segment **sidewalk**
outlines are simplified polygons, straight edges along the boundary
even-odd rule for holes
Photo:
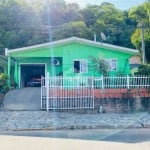
[[[43,111],[0,111],[0,129],[1,131],[14,130],[31,130],[52,129],[84,129],[105,128],[146,128],[150,127],[150,113],[143,112],[139,113],[131,113],[127,114],[121,113],[122,114],[109,113],[97,114],[99,113],[92,114],[64,112],[51,112]]]

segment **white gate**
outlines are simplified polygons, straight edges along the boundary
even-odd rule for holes
[[[47,111],[50,109],[94,109],[94,91],[93,78],[91,77],[51,77],[47,76],[46,78],[42,78],[41,83],[41,109],[46,109]]]

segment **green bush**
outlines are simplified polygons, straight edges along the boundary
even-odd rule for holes
[[[150,73],[150,65],[140,65],[138,68],[138,72],[135,73],[135,75],[148,75],[149,77]]]
[[[100,74],[104,76],[108,76],[109,75],[110,67],[109,65],[103,57],[99,56],[97,57],[91,56],[89,57],[91,61],[91,63],[90,68],[95,71],[96,71]]]
[[[5,94],[8,90],[9,88],[7,84],[8,76],[6,74],[2,73],[0,75],[0,92],[1,94]]]

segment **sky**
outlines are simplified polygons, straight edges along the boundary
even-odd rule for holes
[[[116,8],[123,10],[127,10],[132,7],[137,6],[141,4],[147,0],[64,0],[68,3],[77,3],[81,6],[79,7],[84,7],[88,4],[93,4],[91,5],[96,4],[100,5],[102,2],[109,2],[115,5]]]

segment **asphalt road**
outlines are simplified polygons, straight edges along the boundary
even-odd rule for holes
[[[80,130],[50,130],[30,131],[2,131],[1,130],[0,135],[8,135],[19,136],[38,137],[58,138],[69,139],[70,139],[89,140],[114,142],[131,143],[137,143],[146,142],[150,142],[150,129],[148,128],[140,128],[136,129],[98,129]]]

